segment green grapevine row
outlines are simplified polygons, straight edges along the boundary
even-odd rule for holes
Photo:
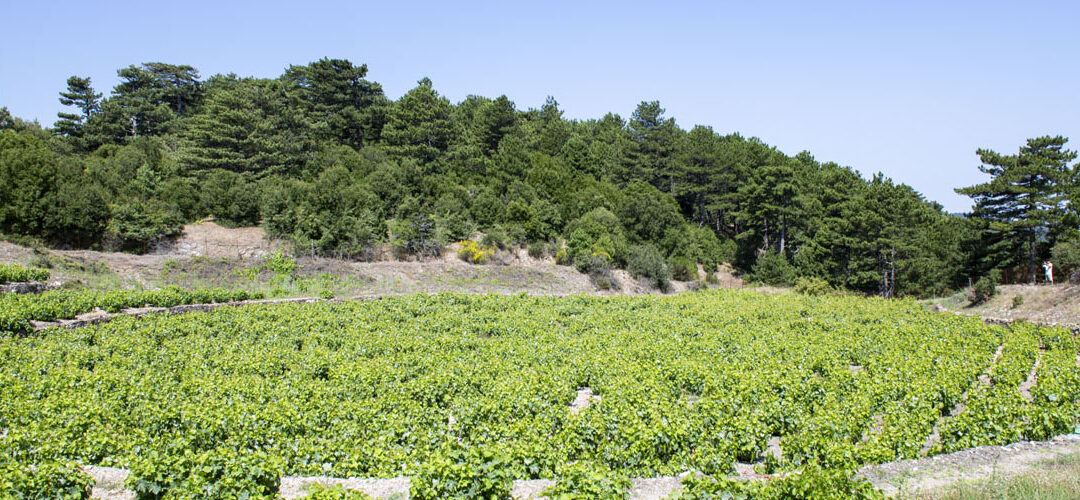
[[[109,291],[83,290],[59,290],[47,291],[40,294],[0,294],[0,334],[32,331],[31,321],[53,321],[59,319],[70,319],[80,314],[92,311],[97,308],[114,313],[126,308],[146,306],[159,307],[169,307],[188,304],[215,303],[262,298],[261,294],[217,288],[186,290],[173,286],[156,290],[113,290]]]
[[[609,491],[629,478],[677,474],[688,469],[715,478],[732,472],[734,463],[763,460],[770,438],[780,436],[784,455],[763,462],[770,471],[851,470],[863,464],[916,457],[939,419],[944,430],[938,452],[1001,441],[995,430],[1023,423],[1023,430],[1007,439],[1068,433],[1077,419],[1080,387],[1075,338],[1061,329],[987,326],[977,319],[927,312],[913,302],[855,298],[782,296],[721,290],[663,297],[410,296],[363,302],[259,305],[172,316],[127,317],[77,330],[51,329],[38,336],[0,338],[0,452],[20,464],[77,462],[131,469],[130,486],[146,497],[189,498],[265,497],[273,495],[280,475],[355,477],[412,477],[414,499],[505,495],[511,479],[557,479],[552,493],[571,499],[578,490]],[[839,475],[805,474],[772,488],[831,488]],[[1015,387],[1024,380],[1037,355],[1043,360],[1030,402]],[[580,411],[570,411],[569,404],[585,386],[601,398]],[[944,418],[969,390],[966,412]],[[702,495],[722,486],[701,480]],[[991,368],[996,347],[1005,343],[1002,358]],[[994,382],[986,387],[978,378],[989,371]]]
[[[49,279],[50,275],[49,271],[45,269],[31,268],[16,264],[12,264],[0,263],[0,284],[12,282],[44,281]]]

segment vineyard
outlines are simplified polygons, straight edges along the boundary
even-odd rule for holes
[[[74,498],[87,492],[85,479],[72,464],[121,467],[132,471],[127,485],[145,498],[256,498],[276,495],[280,476],[411,477],[411,498],[505,497],[514,479],[555,479],[552,498],[625,497],[628,479],[690,472],[680,498],[719,498],[722,491],[739,490],[753,498],[782,497],[782,491],[829,491],[846,498],[876,495],[869,485],[850,480],[850,472],[862,465],[936,454],[981,445],[1045,439],[1074,430],[1080,411],[1080,374],[1077,339],[1067,330],[1026,325],[988,326],[977,319],[925,311],[913,302],[842,297],[770,296],[727,289],[662,297],[563,297],[423,295],[341,303],[252,305],[183,315],[150,315],[76,329],[53,328],[31,335],[0,333],[0,478],[0,489],[30,498],[35,488],[65,488]],[[746,485],[725,480],[740,466],[780,479]],[[325,498],[344,498],[348,492],[327,490],[315,493]],[[572,404],[587,389],[584,405]]]

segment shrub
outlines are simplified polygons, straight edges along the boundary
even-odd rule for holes
[[[585,262],[597,255],[604,255],[614,263],[618,264],[624,262],[629,248],[619,219],[605,208],[596,208],[570,223],[565,230],[568,235],[566,247],[570,259],[580,269]]]
[[[706,271],[705,281],[707,284],[714,285],[719,285],[720,281],[716,274],[711,268]]]
[[[457,252],[458,257],[462,260],[474,264],[485,264],[490,258],[494,256],[494,250],[490,248],[486,248],[474,241],[470,240],[465,240],[460,242]]]
[[[530,244],[528,248],[528,252],[529,256],[535,259],[539,259],[544,257],[547,252],[547,244],[543,242],[535,242]]]
[[[827,280],[817,277],[800,277],[795,282],[794,291],[803,295],[818,296],[831,294],[834,290]]]
[[[156,204],[136,201],[122,203],[113,207],[106,229],[107,246],[114,249],[146,252],[156,243],[181,233],[183,225],[183,219],[178,214]]]
[[[793,284],[796,278],[796,269],[787,261],[786,257],[778,253],[771,253],[758,259],[753,266],[751,275],[754,280],[770,285],[787,286]]]
[[[696,280],[689,283],[688,290],[695,292],[701,291],[709,289],[709,285],[704,281],[700,280]]]
[[[675,280],[682,281],[693,281],[698,279],[698,275],[696,262],[691,259],[684,257],[671,257],[670,262],[672,271],[672,275]]]
[[[501,226],[496,226],[489,229],[484,235],[480,242],[484,247],[493,248],[501,250],[508,248],[509,242],[509,238],[505,230]]]
[[[283,251],[279,249],[265,259],[263,266],[265,269],[277,275],[287,276],[293,274],[296,268],[297,264],[293,257],[285,255]]]
[[[1023,296],[1018,294],[1013,297],[1012,302],[1012,307],[1013,309],[1017,308],[1023,304],[1024,300]]]
[[[485,447],[466,447],[453,443],[431,457],[431,459],[421,464],[411,481],[410,498],[417,500],[486,498],[493,499],[508,498],[512,484],[512,468],[501,455]]]
[[[557,265],[570,265],[570,260],[568,252],[564,248],[560,248],[555,255],[555,260]]]
[[[671,291],[671,285],[670,281],[672,277],[670,269],[658,249],[650,244],[632,246],[626,269],[636,278],[648,280],[651,285],[665,293]]]
[[[998,272],[995,270],[989,274],[978,279],[966,296],[972,305],[982,304],[994,296],[998,293],[996,286],[998,281]]]

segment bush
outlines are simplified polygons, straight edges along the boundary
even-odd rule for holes
[[[508,249],[509,243],[509,237],[504,229],[500,226],[496,226],[489,229],[484,235],[480,242],[482,246],[502,250]]]
[[[713,270],[710,269],[706,271],[705,282],[710,285],[719,285],[720,281],[716,274]]]
[[[485,447],[473,447],[467,448],[454,443],[435,454],[428,460],[421,464],[411,481],[410,498],[416,500],[461,499],[483,498],[494,499],[508,498],[512,484],[512,469],[502,456]]]
[[[696,281],[699,277],[696,262],[691,259],[684,257],[672,257],[670,260],[671,271],[674,279],[680,281]]]
[[[752,279],[769,285],[786,286],[792,285],[796,278],[796,270],[787,260],[785,256],[777,253],[771,253],[763,257],[759,258],[752,268]]]
[[[803,295],[816,296],[828,295],[835,291],[827,280],[817,277],[800,277],[795,282],[794,291]]]
[[[146,252],[156,243],[180,234],[183,227],[183,221],[180,215],[156,204],[135,201],[122,203],[113,207],[111,216],[106,227],[106,242],[108,247],[119,250]]]
[[[1023,296],[1018,294],[1013,297],[1012,302],[1012,307],[1013,309],[1017,308],[1023,304],[1024,302],[1024,298]]]
[[[570,260],[568,252],[564,248],[560,248],[555,255],[555,260],[557,265],[561,265],[565,266],[570,264]]]
[[[474,241],[470,240],[459,241],[459,247],[457,251],[457,256],[462,260],[474,264],[485,264],[490,258],[494,256],[494,250],[490,248],[486,248]]]
[[[619,219],[605,208],[596,208],[570,223],[566,229],[568,235],[566,247],[570,259],[580,270],[585,263],[593,257],[603,255],[616,264],[624,263],[628,250],[628,245]]]
[[[547,244],[543,242],[535,242],[530,244],[528,248],[528,252],[529,256],[535,259],[539,259],[544,257],[547,252]]]
[[[645,244],[632,246],[626,269],[636,278],[648,280],[651,285],[665,293],[671,291],[671,285],[670,281],[672,277],[670,269],[657,248],[651,244]]]
[[[996,286],[999,279],[997,269],[989,274],[980,278],[976,282],[972,288],[968,293],[967,297],[972,305],[982,304],[994,296],[998,293]]]
[[[291,256],[285,255],[283,251],[279,249],[265,259],[263,266],[265,269],[277,275],[286,276],[292,275],[296,269],[297,263]]]

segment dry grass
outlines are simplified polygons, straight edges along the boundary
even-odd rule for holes
[[[1040,464],[1036,471],[1024,473],[1016,476],[995,478],[985,481],[961,483],[938,492],[902,497],[913,500],[982,500],[986,499],[1005,500],[1071,500],[1080,499],[1080,453],[1058,457]]]

